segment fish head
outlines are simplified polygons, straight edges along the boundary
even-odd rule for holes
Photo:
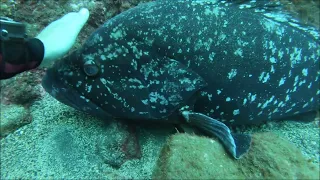
[[[52,67],[48,69],[42,81],[42,85],[45,90],[53,97],[62,103],[75,109],[103,118],[112,118],[112,115],[103,110],[100,106],[98,106],[94,98],[89,96],[92,86],[88,85],[95,81],[95,77],[99,75],[100,71],[100,67],[92,61],[83,59],[81,54],[81,50],[78,50],[60,60],[55,62],[55,63]]]

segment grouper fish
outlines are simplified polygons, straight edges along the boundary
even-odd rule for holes
[[[286,20],[285,16],[275,15],[268,11],[264,11],[223,1],[209,0],[205,1],[199,0],[159,0],[152,2],[141,4],[122,13],[107,21],[90,36],[82,47],[54,64],[47,72],[43,80],[43,86],[48,93],[61,102],[74,108],[104,119],[124,119],[128,121],[171,123],[186,123],[199,129],[208,135],[217,137],[234,158],[239,158],[249,150],[251,139],[249,134],[231,133],[229,126],[260,124],[270,120],[276,120],[299,114],[319,110],[319,57],[320,53],[318,32],[311,28],[305,28],[298,23]]]

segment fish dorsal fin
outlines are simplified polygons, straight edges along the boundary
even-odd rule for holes
[[[319,30],[318,28],[303,23],[293,15],[293,13],[285,9],[285,5],[279,2],[280,1],[260,0],[221,0],[223,1],[215,0],[192,0],[193,3],[204,5],[226,6],[229,7],[233,6],[242,10],[247,11],[252,11],[253,13],[257,13],[262,15],[266,18],[274,22],[281,23],[292,27],[299,30],[303,31],[309,35],[314,39],[318,41],[320,39]]]
[[[256,13],[260,13],[261,14],[265,17],[273,21],[284,24],[303,31],[310,35],[316,40],[320,39],[319,33],[319,29],[316,29],[318,28],[303,23],[293,15],[293,13],[285,9],[285,5],[278,1],[262,0],[225,0],[220,2],[226,6],[238,6],[239,9],[248,10],[252,10]]]

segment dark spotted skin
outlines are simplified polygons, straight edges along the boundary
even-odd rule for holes
[[[62,102],[78,109],[94,114],[109,115],[116,118],[156,120],[166,121],[172,115],[176,115],[179,109],[194,101],[194,111],[199,112],[219,120],[229,125],[257,124],[269,120],[273,120],[319,109],[319,57],[320,53],[317,33],[303,28],[298,25],[281,22],[281,17],[272,17],[267,13],[258,13],[251,9],[241,9],[235,5],[228,5],[214,1],[175,1],[157,1],[137,6],[111,19],[93,33],[81,49],[68,58],[62,60],[49,70],[43,84],[47,91]],[[87,76],[83,69],[86,61],[91,61],[99,67],[100,71],[96,76],[91,77]],[[78,100],[65,100],[70,94]]]

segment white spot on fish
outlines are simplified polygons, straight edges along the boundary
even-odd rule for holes
[[[213,61],[216,53],[212,52],[209,54],[209,57],[210,61]]]
[[[302,49],[300,49],[296,47],[294,48],[294,52],[290,54],[291,67],[292,67],[296,64],[300,63],[301,59],[302,59],[301,55]]]
[[[279,82],[279,86],[283,85],[285,82],[286,77],[282,77]]]
[[[160,109],[160,113],[166,113],[168,111],[165,109],[161,110]]]
[[[106,58],[105,55],[101,55],[100,57],[102,61],[103,59],[103,61],[107,59]]]
[[[226,34],[221,34],[220,36],[219,34],[218,40],[219,38],[219,42],[216,44],[220,44],[220,41],[224,41],[226,38],[227,37]]]
[[[149,98],[150,102],[155,103],[156,103],[158,100],[160,104],[163,105],[168,105],[168,101],[164,96],[159,94],[160,93],[155,92],[151,92],[149,95]]]
[[[268,72],[267,75],[264,77],[263,82],[264,83],[266,83],[270,78],[270,76]]]
[[[273,96],[263,104],[262,109],[266,108],[268,105],[268,104],[272,102],[275,96]]]
[[[301,86],[301,85],[306,83],[306,80],[301,81],[299,82],[299,86]]]
[[[269,59],[271,63],[275,64],[277,61],[274,57],[272,57]]]
[[[234,53],[234,54],[243,58],[244,57],[243,54],[243,50],[240,48],[238,48]]]
[[[252,95],[251,98],[251,102],[255,101],[256,97],[256,93],[255,95]]]
[[[237,115],[241,113],[240,112],[238,108],[237,110],[235,110],[233,111],[233,115]]]
[[[307,76],[308,74],[308,68],[304,68],[302,71],[303,76]]]
[[[225,19],[224,22],[223,27],[227,27],[228,23],[227,19],[226,21]]]
[[[262,72],[259,77],[259,81],[263,81],[261,82],[266,83],[270,78],[270,77],[269,73]]]
[[[82,83],[82,81],[78,81],[76,85],[76,87],[80,87],[80,86]]]
[[[286,97],[285,101],[289,101],[290,100],[290,96],[288,95],[286,95]]]
[[[284,54],[285,53],[281,50],[278,51],[278,56],[281,60],[282,58]]]
[[[273,104],[275,104],[273,105],[277,104],[278,101],[276,99]]]
[[[125,35],[125,31],[124,33],[121,29],[120,29],[116,30],[116,31],[111,33],[110,36],[116,40],[120,39],[121,38]]]
[[[90,93],[92,88],[92,85],[87,85],[87,83],[85,87],[87,92]]]
[[[293,108],[290,108],[284,112],[287,113],[291,111],[292,109]]]
[[[228,73],[228,77],[230,80],[235,77],[237,73],[237,69],[230,69],[232,70]]]
[[[271,73],[275,73],[275,69],[273,65],[271,65],[271,70],[270,71]]]
[[[207,15],[215,15],[217,17],[218,16],[220,11],[218,10],[221,8],[215,7],[211,9],[208,8],[211,7],[212,6],[207,6],[209,7],[205,9],[205,10],[204,14]]]
[[[296,76],[295,79],[294,86],[296,86],[299,80],[299,76]]]
[[[226,98],[226,102],[228,102],[232,100],[230,99],[232,98],[228,97]]]
[[[262,80],[264,76],[265,72],[262,72],[259,77],[259,81],[263,81]]]
[[[244,106],[247,102],[247,99],[245,98],[244,97],[243,104]]]
[[[148,105],[148,101],[150,100],[146,99],[145,100],[141,100],[142,103],[146,105]]]

